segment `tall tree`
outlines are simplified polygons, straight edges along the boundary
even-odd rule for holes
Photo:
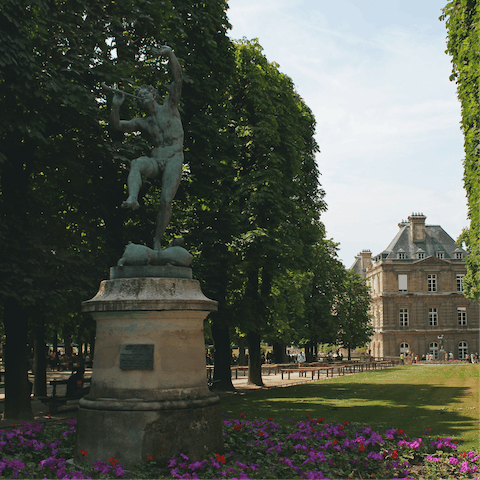
[[[233,72],[233,61],[227,62],[230,42],[226,36],[226,1],[193,2],[147,2],[136,0],[117,2],[99,2],[95,0],[40,1],[36,2],[5,0],[0,11],[0,105],[5,113],[0,120],[0,236],[5,254],[0,261],[0,299],[7,338],[7,397],[5,411],[7,416],[28,418],[31,414],[26,385],[26,324],[30,312],[39,312],[51,321],[51,311],[59,311],[58,304],[69,306],[72,319],[77,318],[81,301],[92,296],[111,265],[117,263],[127,239],[145,244],[152,236],[156,214],[157,185],[145,185],[143,198],[144,208],[134,215],[119,208],[129,160],[145,153],[146,146],[138,136],[131,135],[121,143],[106,134],[108,107],[98,86],[117,82],[130,93],[136,84],[149,83],[160,87],[168,82],[168,73],[151,49],[165,41],[175,47],[186,70],[186,95],[192,105],[184,116],[188,137],[185,149],[196,152],[192,162],[185,170],[201,172],[221,162],[226,141],[218,145],[219,132],[226,131],[224,99],[229,70]],[[203,222],[196,223],[195,212],[190,215],[187,207],[173,221],[169,235],[203,229]],[[209,196],[210,177],[196,181],[192,178],[191,183],[202,187],[196,189],[209,200],[202,203],[213,212],[215,191]],[[124,114],[138,115],[136,104],[128,103]],[[215,172],[221,178],[222,166]],[[203,251],[197,243],[196,252]]]
[[[338,245],[331,240],[324,239],[312,248],[312,262],[309,281],[304,292],[305,300],[305,315],[302,323],[298,329],[307,343],[307,360],[311,362],[311,357],[315,354],[315,350],[318,343],[335,343],[338,327],[333,312],[335,302],[344,285],[345,279],[345,268],[337,258]]]
[[[0,206],[1,229],[0,234],[5,253],[0,264],[0,301],[5,305],[3,318],[6,334],[6,385],[5,418],[31,418],[31,409],[27,391],[24,387],[27,381],[26,357],[27,329],[29,313],[37,302],[47,305],[53,300],[56,292],[48,289],[52,284],[73,287],[72,280],[78,291],[85,291],[78,280],[84,280],[85,274],[71,275],[76,268],[86,267],[82,253],[89,251],[90,247],[77,229],[66,230],[67,225],[77,223],[83,207],[74,201],[79,184],[85,180],[85,157],[79,134],[83,129],[92,132],[92,112],[96,110],[95,95],[81,83],[89,79],[89,67],[95,56],[94,49],[97,38],[90,18],[97,16],[92,12],[83,16],[68,5],[52,2],[15,2],[7,0],[0,11],[1,41],[0,103],[4,114],[0,122],[0,143],[1,147],[0,180],[1,189]],[[77,162],[72,161],[75,156],[67,152],[75,152]],[[70,173],[65,173],[70,161]]]
[[[463,161],[464,167],[464,187],[466,191],[468,202],[468,216],[470,220],[470,227],[465,229],[459,239],[460,243],[465,242],[469,254],[466,260],[467,268],[467,274],[464,279],[464,288],[465,296],[477,302],[480,298],[480,151],[480,135],[478,106],[479,100],[479,89],[480,13],[479,0],[453,0],[448,2],[443,10],[440,19],[445,21],[448,34],[447,41],[447,53],[451,55],[453,68],[450,80],[456,82],[458,97],[461,103],[462,117],[461,126],[464,136],[464,143],[465,157]]]
[[[233,325],[227,299],[233,275],[234,255],[228,247],[238,230],[238,217],[232,196],[235,174],[234,161],[236,153],[234,131],[230,128],[231,106],[229,99],[229,86],[233,81],[235,70],[234,47],[226,32],[230,27],[226,13],[228,6],[226,0],[216,0],[205,2],[194,2],[183,0],[175,3],[174,16],[166,23],[172,35],[177,54],[183,60],[184,76],[182,121],[185,129],[185,177],[177,194],[177,209],[174,213],[169,231],[170,235],[184,234],[189,249],[195,254],[193,266],[196,278],[200,280],[205,295],[219,302],[218,311],[209,315],[214,346],[214,387],[223,390],[233,390],[230,367],[230,329]]]
[[[348,350],[348,359],[351,360],[351,350],[361,346],[368,342],[373,333],[373,327],[371,323],[371,316],[369,312],[371,299],[368,287],[363,279],[355,272],[351,270],[346,270],[343,283],[336,299],[335,306],[338,333],[337,334],[337,343],[341,345]]]
[[[249,350],[249,382],[261,386],[260,342],[262,335],[269,330],[272,319],[272,288],[275,277],[282,274],[289,268],[305,266],[306,248],[316,242],[319,236],[319,215],[325,208],[322,198],[324,194],[319,185],[315,157],[318,147],[314,139],[315,120],[311,112],[297,93],[290,78],[280,72],[278,65],[267,60],[257,40],[249,41],[245,39],[237,43],[236,56],[237,69],[235,82],[232,86],[231,93],[234,115],[233,123],[239,146],[239,155],[236,161],[235,196],[240,210],[241,232],[234,244],[240,262],[239,269],[243,282],[242,292],[236,302],[239,324],[246,334]]]

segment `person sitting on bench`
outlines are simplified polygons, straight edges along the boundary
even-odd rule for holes
[[[71,398],[81,398],[86,395],[89,391],[89,387],[84,388],[84,378],[83,380],[84,368],[77,368],[67,381],[66,395],[64,396]]]

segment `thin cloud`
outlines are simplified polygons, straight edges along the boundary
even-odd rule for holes
[[[302,1],[231,0],[229,15],[233,28],[232,37],[258,37],[268,59],[279,64],[281,70],[292,78],[298,92],[313,111],[317,121],[317,141],[322,152],[317,158],[329,209],[322,217],[330,236],[340,243],[345,264],[350,267],[356,253],[365,247],[374,250],[376,240],[384,249],[393,237],[391,229],[412,211],[423,211],[427,216],[427,222],[433,217],[455,238],[466,224],[466,205],[462,183],[463,139],[459,128],[460,110],[454,85],[448,80],[451,70],[450,59],[444,54],[446,29],[438,20],[443,2],[418,5],[413,11],[409,0],[393,4],[386,2],[343,1],[338,3]],[[342,17],[338,15],[338,8],[347,9]]]

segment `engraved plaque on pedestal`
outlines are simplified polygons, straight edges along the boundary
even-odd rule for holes
[[[153,360],[154,344],[122,344],[120,351],[120,369],[124,370],[141,369],[153,369]]]

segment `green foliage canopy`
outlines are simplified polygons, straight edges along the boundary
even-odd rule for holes
[[[369,313],[370,299],[370,290],[363,279],[353,270],[346,270],[342,287],[337,297],[335,308],[336,312],[338,333],[337,334],[337,342],[350,351],[351,350],[362,346],[369,341],[373,333],[373,328],[371,324],[371,316]]]
[[[478,0],[452,0],[444,7],[440,19],[445,21],[448,34],[447,41],[447,52],[452,58],[452,74],[449,79],[456,82],[458,97],[461,103],[462,115],[461,127],[464,135],[464,187],[466,191],[468,202],[468,214],[470,221],[470,227],[464,230],[458,241],[461,243],[465,242],[469,254],[466,260],[467,266],[467,274],[464,279],[464,292],[466,297],[478,301],[480,297],[480,148],[479,111],[479,90],[480,12]]]

